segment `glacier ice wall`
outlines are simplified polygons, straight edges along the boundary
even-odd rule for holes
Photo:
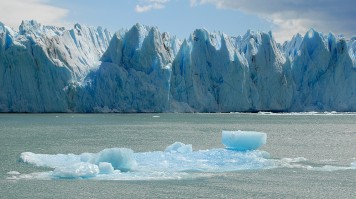
[[[266,33],[257,33],[249,31],[239,40],[234,39],[223,34],[211,34],[205,30],[196,30],[188,41],[182,47],[173,64],[171,86],[172,98],[178,102],[172,104],[187,104],[195,110],[205,112],[257,111],[262,110],[284,111],[288,109],[290,105],[292,97],[291,75],[289,71],[289,63],[282,55],[271,35]],[[238,43],[236,48],[234,44]]]
[[[242,37],[233,38],[222,34],[212,34],[204,30],[196,30],[182,45],[181,49],[173,63],[171,83],[172,104],[173,110],[207,112],[258,111],[356,111],[356,70],[354,58],[355,40],[347,41],[343,38],[338,38],[332,34],[324,35],[312,29],[303,37],[299,34],[293,37],[291,41],[279,46],[274,40],[271,32],[267,33],[249,31]]]
[[[100,27],[96,28],[76,24],[70,29],[42,25],[34,21],[24,21],[17,32],[0,22],[0,112],[177,112],[223,112],[246,111],[356,111],[356,41],[354,37],[349,40],[330,34],[325,35],[312,29],[303,36],[298,34],[282,45],[276,43],[271,33],[248,31],[244,36],[232,37],[222,33],[212,33],[204,29],[196,29],[187,40],[182,41],[167,33],[161,33],[157,28],[136,24],[131,29],[119,31],[113,35],[108,31]]]
[[[107,48],[111,37],[110,33],[106,30],[101,28],[92,28],[86,27],[76,24],[73,29],[68,30],[52,26],[43,26],[35,21],[23,21],[17,33],[0,22],[0,72],[1,76],[0,89],[0,112],[64,112],[71,111],[70,102],[70,97],[67,92],[68,86],[75,84],[80,84],[87,75],[93,68],[97,68],[99,64],[99,59]]]
[[[111,41],[108,49],[101,58],[102,62],[98,70],[90,72],[85,80],[87,84],[81,87],[78,87],[73,90],[74,101],[75,105],[74,110],[80,112],[106,111],[125,112],[163,112],[169,108],[169,99],[171,64],[174,58],[179,41],[167,33],[161,34],[157,28],[137,24],[126,32],[115,34]]]
[[[353,64],[348,50],[346,41],[343,39],[337,39],[333,34],[323,35],[311,29],[304,38],[299,48],[300,54],[296,57],[292,63],[292,68],[295,90],[294,101],[291,110],[304,110],[308,111],[313,110],[325,110],[329,111],[333,110],[342,111],[356,110],[356,69]]]

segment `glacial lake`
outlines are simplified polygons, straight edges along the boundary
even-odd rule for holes
[[[356,113],[343,114],[331,113],[253,114],[232,113],[228,114],[183,114],[163,113],[161,114],[0,114],[0,198],[8,199],[17,198],[135,198],[356,198]],[[170,177],[170,173],[165,173],[166,178],[145,175],[144,172],[129,174],[132,178],[70,179],[51,179],[47,177],[38,177],[50,173],[54,170],[46,167],[39,167],[19,161],[21,152],[29,152],[40,154],[69,154],[96,153],[104,149],[117,147],[131,149],[136,153],[144,154],[156,151],[163,151],[175,141],[193,145],[193,151],[204,151],[224,148],[221,142],[221,130],[240,130],[266,132],[268,143],[258,150],[270,153],[269,161],[276,162],[276,166],[263,168],[247,168],[242,170],[196,171],[177,172]]]

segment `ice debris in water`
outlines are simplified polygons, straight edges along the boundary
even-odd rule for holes
[[[231,149],[240,151],[255,150],[266,144],[267,137],[266,133],[251,131],[243,131],[237,130],[239,131],[222,131],[222,143],[229,149]]]
[[[352,162],[350,167],[338,167],[327,165],[320,167],[314,167],[307,164],[306,159],[301,157],[295,158],[270,159],[269,153],[264,151],[254,150],[266,143],[266,134],[258,132],[236,131],[222,131],[222,142],[227,148],[219,148],[204,150],[193,151],[192,146],[180,142],[176,142],[168,147],[163,151],[159,151],[135,153],[130,149],[122,148],[113,148],[105,149],[97,153],[83,153],[78,155],[72,154],[58,154],[54,155],[46,154],[37,154],[30,152],[23,152],[20,157],[21,161],[38,166],[53,168],[53,171],[41,172],[26,174],[22,174],[14,172],[7,173],[13,176],[6,178],[11,180],[22,179],[85,179],[108,180],[153,180],[189,178],[210,176],[214,173],[245,170],[267,169],[278,168],[294,168],[318,171],[330,171],[356,169],[356,162]]]
[[[21,173],[17,171],[11,171],[6,173],[9,175],[20,175]]]
[[[106,149],[98,153],[85,153],[78,155],[70,154],[66,155],[62,154],[53,155],[43,154],[38,154],[26,152],[21,154],[22,161],[28,163],[38,166],[44,166],[54,168],[54,172],[48,172],[48,175],[36,175],[33,177],[39,176],[40,180],[44,176],[50,179],[56,179],[60,178],[69,179],[88,179],[86,178],[119,180],[126,179],[178,179],[182,176],[187,176],[187,172],[210,172],[214,173],[219,172],[259,169],[265,169],[274,168],[275,165],[273,160],[269,160],[269,153],[262,151],[257,151],[240,152],[221,148],[208,150],[192,151],[192,146],[177,142],[167,147],[166,151],[158,151],[138,153],[134,153],[129,149]],[[124,167],[121,165],[128,165]]]
[[[134,153],[131,149],[121,148],[115,148],[105,149],[97,153],[85,153],[77,155],[73,154],[58,154],[54,155],[46,154],[37,154],[29,152],[22,153],[20,157],[21,161],[38,166],[54,168],[54,172],[49,172],[45,175],[34,174],[32,178],[43,178],[43,176],[50,179],[59,179],[57,178],[71,179],[86,178],[119,180],[126,179],[179,179],[183,176],[188,176],[187,172],[210,172],[214,173],[219,172],[258,169],[264,169],[273,168],[275,164],[269,160],[269,153],[262,151],[253,151],[241,152],[220,148],[207,150],[193,151],[192,145],[179,142],[175,142],[163,151],[158,151],[138,153]],[[20,179],[20,177],[13,176],[13,179]]]
[[[192,149],[192,145],[187,145],[183,143],[179,142],[175,142],[175,143],[167,147],[164,152],[169,153],[177,153],[175,152],[182,153],[189,153],[193,151]]]

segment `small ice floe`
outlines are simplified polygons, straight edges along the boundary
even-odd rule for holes
[[[229,149],[240,151],[255,150],[266,144],[267,137],[266,133],[251,131],[243,131],[239,130],[237,131],[222,131],[222,143]]]
[[[9,175],[20,175],[21,173],[17,171],[11,171],[6,173]]]

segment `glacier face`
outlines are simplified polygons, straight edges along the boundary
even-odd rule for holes
[[[187,40],[182,41],[166,33],[161,33],[157,28],[136,24],[131,29],[119,31],[113,35],[108,31],[100,27],[96,28],[76,24],[70,29],[42,25],[34,21],[24,21],[16,32],[0,22],[0,112],[184,112],[287,111],[356,111],[356,39],[345,40],[332,34],[325,35],[312,29],[303,36],[299,34],[295,35],[292,40],[281,45],[276,43],[271,33],[248,31],[244,36],[232,37],[222,33],[212,33],[204,29],[196,29]]]
[[[137,24],[126,32],[121,32],[114,35],[107,50],[101,58],[102,62],[98,70],[90,72],[85,81],[89,82],[84,86],[76,88],[78,91],[74,90],[75,104],[74,111],[83,112],[103,111],[126,112],[162,112],[169,109],[169,96],[170,84],[171,64],[176,53],[174,49],[179,45],[179,41],[175,38],[166,33],[161,34],[157,28],[149,27]]]
[[[109,32],[101,28],[95,28],[83,27],[78,24],[75,25],[73,29],[68,30],[52,26],[43,26],[35,21],[23,21],[18,33],[1,23],[0,28],[0,72],[1,76],[0,91],[0,112],[66,112],[71,111],[70,100],[70,96],[67,91],[69,86],[80,84],[90,71],[98,67],[100,58],[108,46],[111,36]]]
[[[356,75],[355,66],[350,58],[352,47],[347,47],[346,40],[337,38],[332,34],[325,36],[311,29],[304,38],[299,34],[279,48],[273,38],[271,33],[264,33],[249,31],[242,37],[232,38],[223,34],[213,35],[204,30],[196,30],[189,40],[185,41],[173,64],[171,83],[171,90],[173,98],[173,105],[178,104],[182,107],[189,107],[198,112],[262,111],[355,111],[356,105],[355,93],[356,89]]]

